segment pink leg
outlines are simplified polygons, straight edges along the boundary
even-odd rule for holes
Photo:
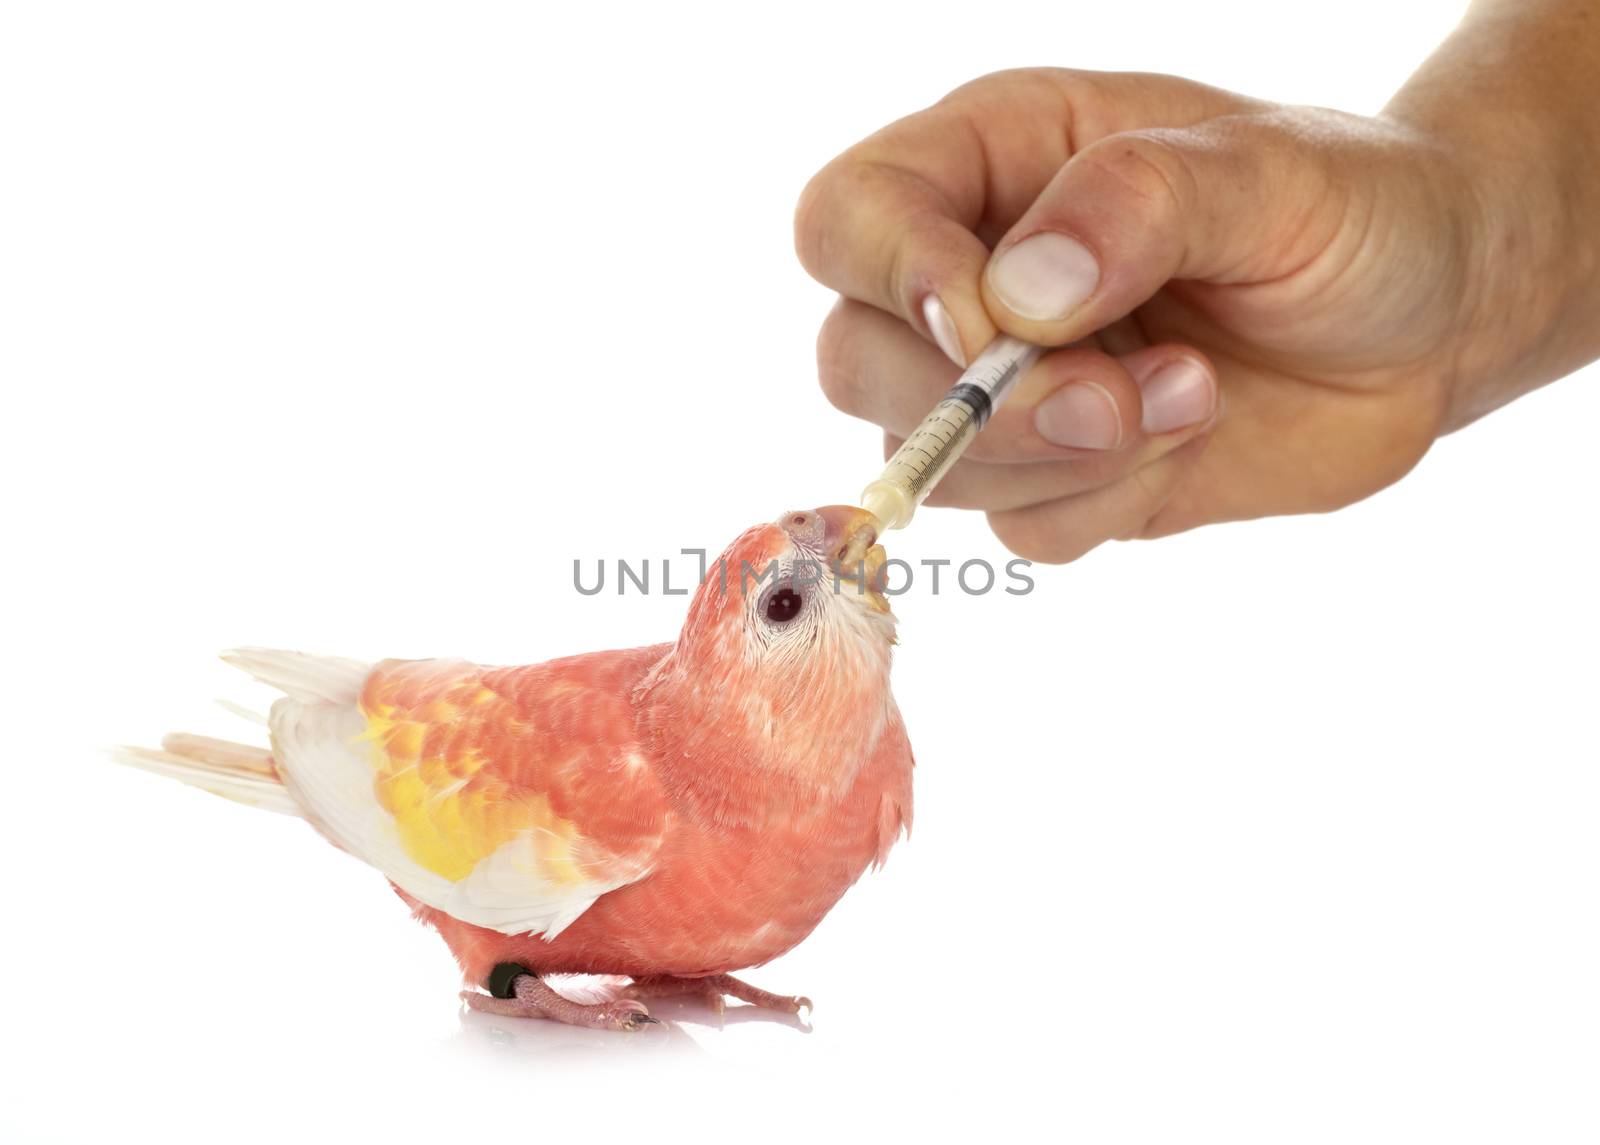
[[[725,995],[761,1008],[796,1015],[802,1009],[813,1010],[812,1002],[808,997],[778,995],[752,986],[730,975],[719,974],[701,977],[649,976],[637,978],[621,991],[621,997],[638,999],[656,997],[694,995],[702,996],[720,1013]]]
[[[524,973],[516,976],[512,982],[513,998],[503,998],[476,991],[463,991],[460,998],[472,1009],[501,1016],[512,1017],[545,1018],[571,1025],[602,1029],[634,1030],[655,1022],[644,1005],[634,999],[622,998],[600,1004],[583,1004],[564,997],[533,975]]]

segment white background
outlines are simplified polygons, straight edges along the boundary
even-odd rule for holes
[[[1595,370],[1554,386],[1440,444],[1406,483],[1342,514],[1217,528],[1040,570],[1032,596],[905,595],[895,687],[918,751],[917,832],[795,952],[749,977],[818,1000],[812,1034],[765,1022],[678,1026],[636,1038],[461,1017],[453,962],[376,877],[303,827],[107,763],[102,748],[182,729],[250,737],[212,698],[267,699],[213,653],[248,642],[364,657],[457,654],[502,663],[671,638],[684,606],[675,596],[580,598],[570,586],[573,557],[656,557],[712,546],[785,509],[850,499],[881,461],[877,431],[831,411],[815,385],[811,339],[830,301],[791,256],[791,205],[811,172],[861,135],[987,70],[1034,63],[1179,72],[1265,97],[1374,111],[1457,18],[1453,0],[1348,0],[1340,5],[1136,0],[1121,4],[607,6],[14,4],[0,18],[0,373],[3,383],[5,709],[0,1137],[31,1140],[414,1140],[764,1139],[1019,1133],[1095,1142],[1592,1141],[1600,1050],[1596,697]],[[900,557],[1006,558],[978,517],[929,510],[890,547]]]

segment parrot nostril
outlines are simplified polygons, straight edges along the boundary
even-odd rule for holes
[[[822,521],[814,511],[796,510],[781,515],[775,523],[796,538],[812,543],[823,533]]]

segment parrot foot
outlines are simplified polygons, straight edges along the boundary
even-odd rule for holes
[[[808,997],[779,995],[752,986],[728,974],[718,974],[701,977],[683,977],[668,975],[657,975],[638,977],[621,991],[620,997],[635,999],[691,995],[703,997],[719,1014],[724,1010],[724,997],[730,997],[763,1009],[796,1015],[803,1009],[809,1013],[814,1006]]]
[[[636,1030],[650,1024],[659,1024],[644,1005],[635,999],[619,998],[605,1003],[587,1004],[576,1002],[560,994],[524,968],[503,964],[496,967],[490,979],[491,993],[464,990],[459,997],[473,1010],[505,1017],[544,1018],[571,1025],[600,1029]]]

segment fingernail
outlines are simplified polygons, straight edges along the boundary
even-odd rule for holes
[[[948,312],[936,294],[928,294],[922,302],[922,312],[926,323],[937,345],[956,365],[964,368],[966,364],[957,329]]]
[[[1099,267],[1093,254],[1081,243],[1066,235],[1055,232],[1042,232],[1024,240],[1002,253],[987,269],[990,288],[1018,316],[1033,320],[1052,321],[1067,317],[1093,293],[1099,282]]]
[[[1114,399],[1104,387],[1095,382],[1076,382],[1064,386],[1038,405],[1035,414],[1035,427],[1042,437],[1056,445],[1083,449],[1106,450],[1117,448],[1121,444],[1122,433],[1121,422]]]
[[[1215,406],[1215,385],[1208,370],[1191,358],[1179,358],[1161,367],[1141,383],[1143,408],[1142,429],[1147,434],[1160,434],[1202,422],[1211,415]]]

